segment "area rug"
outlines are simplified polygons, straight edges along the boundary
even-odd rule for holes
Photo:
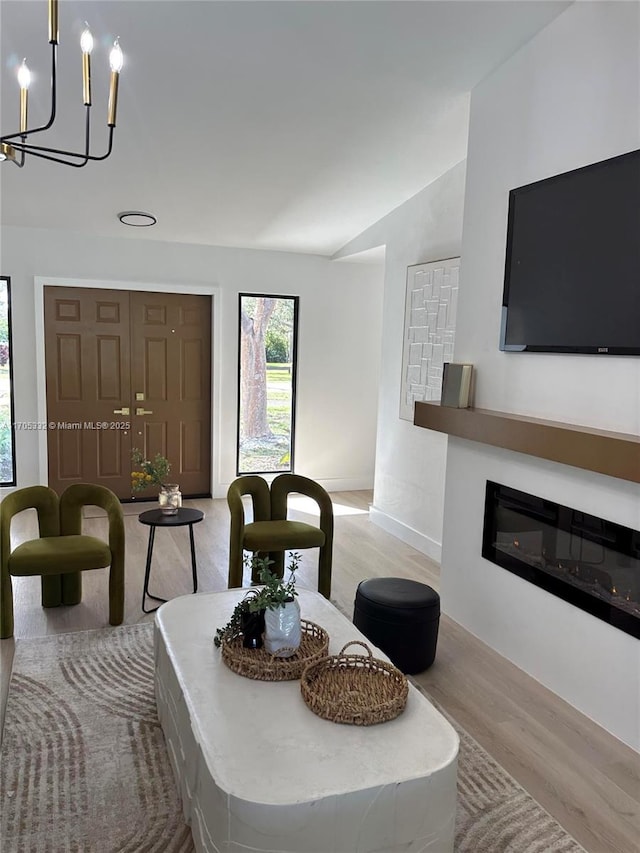
[[[17,641],[8,699],[0,764],[0,789],[2,800],[0,848],[4,853],[188,853],[194,850],[190,829],[184,823],[156,712],[153,681],[153,624],[143,624]],[[457,724],[461,739],[456,839],[456,853],[585,853],[581,847]]]

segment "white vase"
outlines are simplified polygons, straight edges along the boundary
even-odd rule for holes
[[[282,657],[289,657],[295,653],[301,642],[300,608],[297,600],[293,599],[282,606],[272,609],[267,609],[265,613],[265,623],[264,646],[268,653]]]

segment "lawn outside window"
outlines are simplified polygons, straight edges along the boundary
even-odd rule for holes
[[[239,294],[239,366],[237,470],[238,475],[289,472],[293,471],[295,410],[298,297],[243,293]]]

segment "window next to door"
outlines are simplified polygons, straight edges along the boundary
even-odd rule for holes
[[[10,286],[10,278],[0,276],[0,486],[11,486],[16,484],[15,462],[14,401],[13,397],[12,366],[11,313]]]
[[[239,298],[239,368],[237,474],[257,474],[293,471],[297,342],[298,297],[240,293]]]

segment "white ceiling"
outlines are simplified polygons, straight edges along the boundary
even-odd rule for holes
[[[60,0],[59,115],[54,128],[36,142],[57,147],[82,147],[81,63],[78,39],[86,18],[97,42],[92,57],[93,101],[92,136],[100,152],[106,143],[107,52],[117,34],[125,54],[113,155],[106,161],[72,169],[31,158],[22,170],[7,162],[0,165],[3,225],[69,229],[82,233],[315,253],[330,255],[466,156],[469,90],[570,4],[543,0],[375,2],[301,2],[181,0]],[[2,60],[2,133],[17,131],[18,91],[13,70],[24,55],[37,78],[30,89],[30,125],[47,120],[49,105],[49,61],[46,0],[1,0]],[[152,211],[159,223],[151,229],[126,228],[117,221],[117,212],[130,209]]]

